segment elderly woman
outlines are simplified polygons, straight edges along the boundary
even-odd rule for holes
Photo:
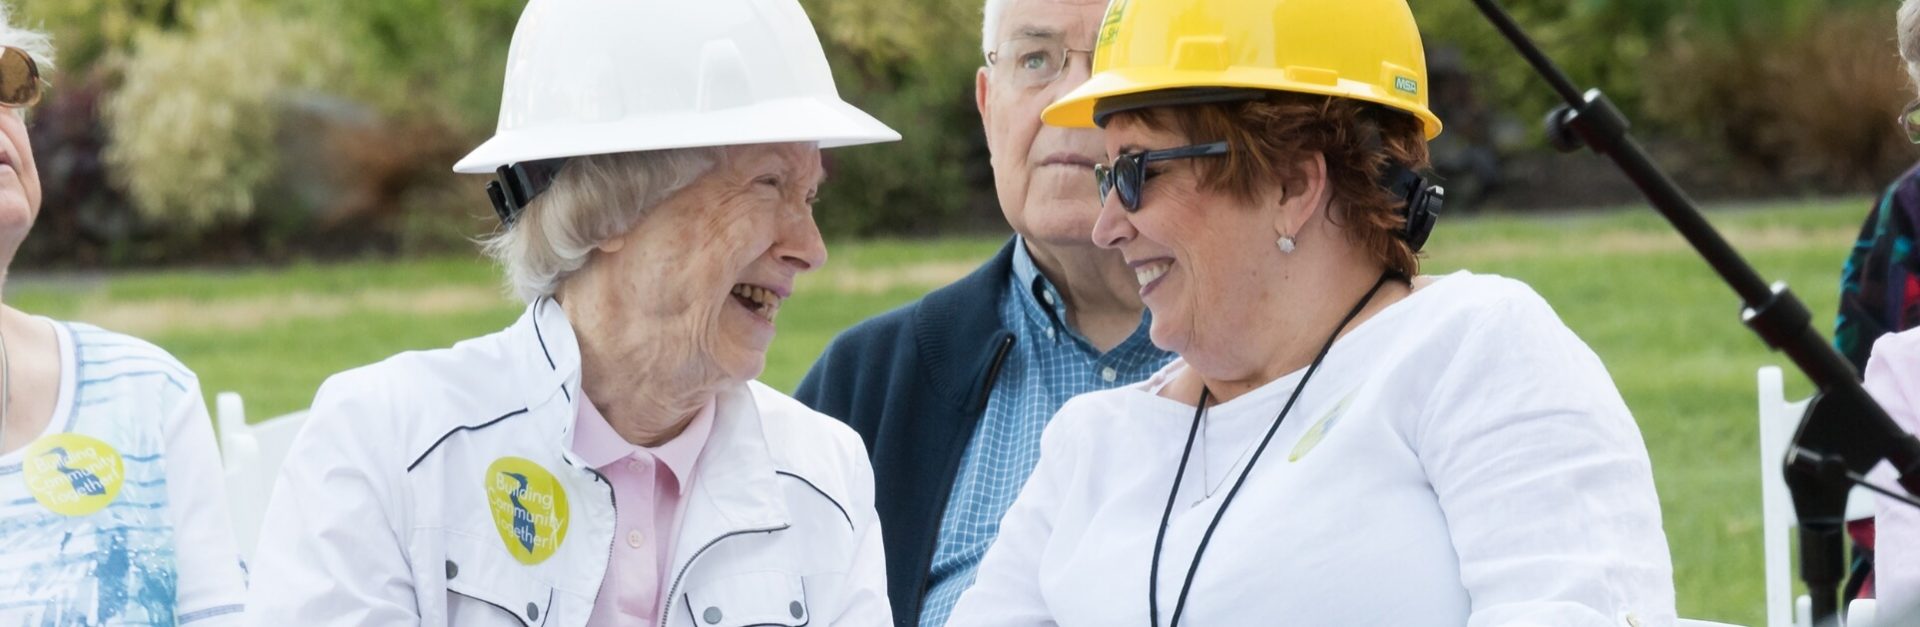
[[[237,624],[246,585],[233,540],[212,428],[196,376],[166,352],[138,339],[78,323],[55,321],[0,304],[0,574],[0,625]],[[41,70],[51,69],[53,49],[45,34],[14,27],[6,5],[0,4],[0,127],[0,281],[41,209],[41,188],[23,116],[42,94]]]
[[[1105,198],[1093,240],[1121,252],[1137,275],[1155,343],[1180,357],[1143,383],[1078,397],[1062,408],[1044,435],[1041,460],[957,609],[951,625],[1665,625],[1675,621],[1670,564],[1648,458],[1635,424],[1599,360],[1528,287],[1514,280],[1465,272],[1420,278],[1415,254],[1433,220],[1434,190],[1417,176],[1440,122],[1428,111],[1419,33],[1404,0],[1129,0],[1110,5],[1089,81],[1044,112],[1049,124],[1102,125],[1113,164],[1096,170]]]
[[[762,370],[778,313],[799,275],[827,261],[810,211],[823,175],[819,147],[898,139],[893,131],[838,99],[813,28],[795,0],[719,0],[697,4],[532,0],[514,33],[498,134],[455,166],[458,171],[498,171],[503,179],[490,189],[507,228],[486,244],[529,307],[511,328],[440,350],[410,353],[335,376],[321,388],[268,508],[248,615],[262,625],[888,625],[890,621],[871,474],[862,444],[848,428],[751,379]]]

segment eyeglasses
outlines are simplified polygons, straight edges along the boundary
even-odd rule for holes
[[[1069,48],[1057,38],[1036,36],[1026,36],[1009,40],[1000,44],[986,55],[988,67],[995,67],[1002,60],[1010,61],[1010,78],[1018,85],[1031,87],[1049,84],[1061,75],[1068,62],[1068,53],[1086,53],[1090,58],[1094,51]]]
[[[42,94],[42,81],[37,65],[28,53],[19,48],[8,46],[0,46],[0,106],[19,108],[31,106],[38,102]]]
[[[1146,162],[1224,155],[1228,153],[1228,143],[1223,141],[1166,149],[1123,154],[1116,158],[1111,166],[1095,164],[1094,171],[1102,205],[1110,193],[1116,192],[1124,208],[1130,213],[1137,212],[1140,207],[1140,194],[1146,178],[1145,166]]]
[[[1906,106],[1897,119],[1911,143],[1920,144],[1920,100],[1917,100]]]

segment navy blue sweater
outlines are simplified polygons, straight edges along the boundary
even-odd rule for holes
[[[870,453],[875,476],[876,508],[882,526],[894,623],[903,627],[917,626],[939,528],[962,456],[987,405],[990,391],[1015,338],[998,316],[1011,271],[1012,241],[975,272],[914,302],[856,325],[833,341],[802,381],[794,397],[816,410],[846,422],[860,434]]]

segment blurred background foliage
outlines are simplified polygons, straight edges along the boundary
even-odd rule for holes
[[[180,37],[153,30],[136,33],[133,44],[140,54],[126,58],[121,82],[102,104],[102,119],[113,132],[103,158],[115,181],[127,189],[142,218],[177,224],[186,234],[226,220],[253,216],[256,196],[280,166],[274,139],[281,117],[276,109],[282,98],[326,85],[343,74],[343,49],[339,42],[316,24],[232,3],[198,8],[183,21],[188,34]]]
[[[1578,84],[1601,88],[1634,121],[1636,133],[1698,195],[1741,198],[1871,192],[1905,170],[1919,153],[1894,130],[1893,118],[1914,95],[1897,54],[1893,0],[1508,0],[1503,4]],[[1465,120],[1436,142],[1436,153],[1483,151],[1503,166],[1490,172],[1443,161],[1443,174],[1490,179],[1492,188],[1556,187],[1550,169],[1533,162],[1575,162],[1544,154],[1539,121],[1556,101],[1555,96],[1465,0],[1412,0],[1433,62],[1452,85],[1435,78],[1435,96],[1443,118]],[[1561,200],[1542,197],[1540,190],[1509,189],[1510,194],[1471,194],[1475,201],[1522,208],[1593,204],[1585,193],[1623,201],[1619,178],[1603,171],[1606,190],[1586,187],[1587,173],[1575,173]],[[1466,98],[1443,98],[1442,92],[1472,92]]]
[[[458,248],[493,227],[479,178],[452,175],[448,166],[493,129],[506,50],[523,0],[14,0],[20,21],[52,32],[61,55],[53,89],[29,120],[47,191],[46,208],[19,261],[26,266],[274,261],[292,258],[414,254]],[[1600,87],[1633,118],[1643,141],[1697,197],[1720,199],[1869,193],[1897,175],[1919,155],[1896,131],[1891,119],[1912,96],[1894,47],[1893,0],[1508,0],[1507,7],[1578,83]],[[979,55],[979,2],[938,0],[803,0],[824,42],[842,95],[904,132],[904,142],[828,153],[831,176],[818,216],[824,231],[837,236],[913,235],[1002,229],[972,92]],[[1452,192],[1449,211],[1527,211],[1608,205],[1634,199],[1631,188],[1596,157],[1551,153],[1540,140],[1539,123],[1553,97],[1466,0],[1412,0],[1428,44],[1435,105],[1449,127],[1434,146],[1437,166]]]

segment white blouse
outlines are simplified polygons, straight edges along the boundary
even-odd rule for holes
[[[1223,517],[1198,569],[1180,625],[1668,625],[1675,621],[1671,566],[1648,456],[1636,425],[1599,359],[1528,286],[1511,279],[1459,272],[1428,285],[1358,326],[1336,343]],[[1026,625],[1148,625],[1148,572],[1156,532],[1192,422],[1193,406],[1156,394],[1187,367],[1178,360],[1146,382],[1076,397],[1061,409],[1043,436],[1042,457],[949,623],[952,627]],[[1166,535],[1159,580],[1160,625],[1166,626],[1202,535],[1250,454],[1301,378],[1298,371],[1207,411]]]

